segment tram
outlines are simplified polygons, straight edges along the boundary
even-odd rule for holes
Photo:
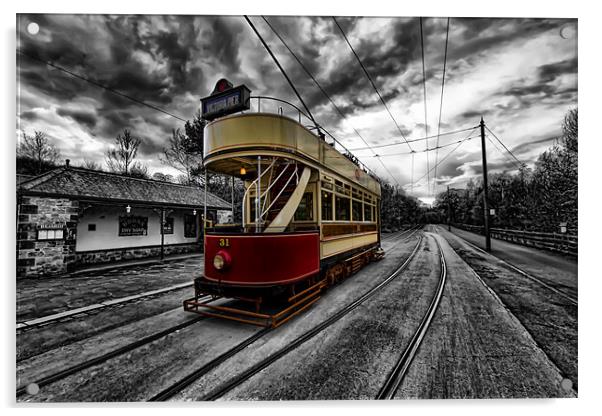
[[[204,275],[194,281],[195,296],[184,301],[184,310],[264,326],[278,326],[316,302],[327,287],[352,274],[371,261],[381,258],[384,254],[380,246],[380,183],[368,170],[342,153],[324,139],[324,135],[303,125],[300,109],[296,119],[279,113],[260,112],[260,102],[257,112],[244,112],[224,115],[223,99],[218,114],[205,128],[203,164],[207,170],[236,177],[244,182],[244,195],[242,205],[242,224],[217,226],[206,229],[204,235]],[[213,95],[228,96],[228,85],[220,92],[219,81]],[[248,90],[241,89],[243,97],[248,99]],[[229,102],[241,102],[239,97]]]

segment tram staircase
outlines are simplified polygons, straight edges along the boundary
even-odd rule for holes
[[[269,209],[266,215],[265,220],[268,225],[264,232],[283,231],[289,224],[299,203],[307,185],[311,173],[309,168],[300,166],[295,164],[282,165],[275,169],[273,176],[277,178],[269,192],[269,201],[266,202]]]
[[[274,184],[269,193],[269,199],[268,204],[274,202],[266,216],[266,220],[271,223],[287,202],[297,186],[297,181],[294,177],[287,183],[287,182],[291,177],[298,173],[298,165],[292,164],[286,164],[278,167],[274,173],[274,177],[278,177],[282,172],[282,174]],[[278,195],[282,189],[282,192],[279,197]]]

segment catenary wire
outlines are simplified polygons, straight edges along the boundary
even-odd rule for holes
[[[383,155],[367,156],[368,157],[383,157],[396,156],[414,154],[419,153],[423,153],[452,146],[453,145],[462,142],[481,137],[478,135],[476,136],[468,137],[463,139],[452,142],[443,145],[437,146],[439,147],[426,148],[422,150],[410,152],[405,152],[395,153]]]
[[[473,130],[480,126],[474,126],[444,133],[442,133],[438,136],[443,136],[455,134]],[[382,145],[374,145],[369,148],[373,149],[388,147],[400,145],[404,145],[406,142],[399,142],[395,143],[390,143]],[[426,140],[437,137],[437,135],[432,135],[427,137],[422,137],[414,139],[408,140],[409,143],[412,143]],[[361,147],[363,148],[358,148],[348,149],[351,151],[355,151],[366,150],[370,149],[367,147]]]
[[[442,113],[442,109],[444,93],[445,78],[446,72],[446,66],[448,46],[450,20],[448,16],[447,21],[446,36],[444,58],[443,73],[441,89],[440,107],[438,125],[438,135],[436,143],[438,147],[439,144],[439,135],[441,123]],[[436,150],[435,169],[434,176],[437,177],[437,170],[438,150]],[[433,195],[435,192],[436,182],[434,180],[433,185]]]
[[[308,115],[315,125],[315,120],[308,107],[297,90],[292,82],[267,44],[261,35],[255,27],[247,15],[243,15],[245,19],[257,36],[282,73],[307,112]]]
[[[526,164],[520,160],[515,156],[513,152],[509,150],[501,140],[487,127],[489,126],[485,126],[485,127],[493,136],[504,148],[521,166],[524,166]]]
[[[378,96],[380,100],[383,105],[396,126],[401,136],[404,140],[408,146],[411,151],[412,148],[406,139],[399,125],[393,116],[388,106],[379,91],[367,70],[360,59],[355,50],[350,43],[345,33],[339,24],[334,16],[332,18],[334,22],[340,31],[344,39],[350,48],[359,64],[363,70],[365,74]]]
[[[422,73],[423,95],[424,109],[425,131],[425,137],[428,137],[427,105],[426,79],[425,64],[423,30],[423,22],[422,17],[419,18],[420,34],[421,53],[422,65]],[[428,175],[430,168],[430,164],[428,152],[426,153],[427,169],[427,182],[431,183]],[[429,144],[427,138],[426,142],[426,146],[428,149]]]
[[[281,36],[270,23],[265,16],[261,16],[265,22],[301,67],[306,73],[313,81],[323,94],[330,102],[342,118],[346,121],[351,125],[347,118],[337,105],[335,103],[330,96],[324,89],[313,75],[302,62],[292,50]],[[363,137],[355,128],[354,126],[351,126],[354,131],[357,135],[372,152],[376,155],[376,153],[369,144]],[[379,161],[383,167],[389,174],[398,185],[399,183],[379,157]]]
[[[53,63],[27,53],[17,48],[18,53],[31,59],[38,61],[65,73],[103,89],[136,103],[158,111],[181,121],[186,122],[188,120],[148,103],[142,101],[95,81]]]

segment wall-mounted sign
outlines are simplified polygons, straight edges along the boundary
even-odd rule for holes
[[[147,235],[148,225],[148,217],[136,216],[126,216],[119,216],[119,236],[140,236]]]
[[[163,233],[166,234],[173,234],[174,232],[174,218],[172,217],[169,217],[165,218],[165,221],[163,229]]]
[[[210,120],[240,111],[247,110],[250,108],[250,90],[244,85],[232,88],[230,83],[226,79],[221,79],[216,85],[212,95],[201,99],[201,115],[203,119]]]

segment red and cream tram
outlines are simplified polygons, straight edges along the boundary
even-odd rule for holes
[[[315,302],[326,287],[351,274],[372,260],[382,257],[379,216],[380,186],[376,179],[320,137],[294,119],[278,114],[248,112],[217,118],[206,126],[204,144],[204,167],[210,171],[234,176],[243,180],[245,188],[242,211],[242,225],[216,226],[206,230],[204,238],[204,276],[195,279],[195,297],[184,301],[184,310],[266,326],[277,326]],[[223,298],[231,299],[235,302],[215,302]]]

